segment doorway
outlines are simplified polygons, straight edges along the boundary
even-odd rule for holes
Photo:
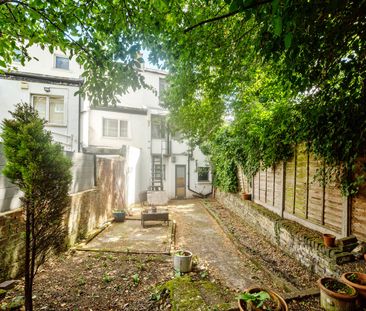
[[[175,194],[176,198],[180,199],[184,199],[186,196],[186,166],[184,165],[176,165],[175,168]]]

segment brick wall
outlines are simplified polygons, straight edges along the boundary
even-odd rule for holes
[[[112,218],[112,210],[118,208],[124,208],[124,202],[123,191],[117,187],[124,188],[124,161],[119,159],[114,159],[98,158],[97,165],[97,188],[77,193],[71,195],[71,204],[65,216],[65,224],[68,230],[68,244],[71,246],[87,236],[91,232]],[[22,209],[0,213],[0,281],[17,276],[21,273],[22,265],[22,254],[24,250],[23,238],[24,232],[24,222]]]

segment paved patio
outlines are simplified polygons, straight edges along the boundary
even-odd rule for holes
[[[128,219],[124,222],[118,223],[113,223],[88,243],[80,248],[82,250],[106,251],[119,252],[144,253],[157,253],[166,254],[170,252],[172,237],[172,222],[170,221],[168,225],[159,223],[157,222],[143,228],[139,219]]]
[[[169,209],[170,219],[168,226],[161,223],[153,223],[145,228],[142,227],[140,219],[141,207],[137,206],[132,209],[133,216],[122,223],[114,223],[103,231],[87,244],[81,247],[81,250],[106,251],[119,252],[169,254],[173,248],[177,249],[182,248],[190,250],[193,254],[199,258],[200,264],[207,266],[214,276],[222,280],[227,286],[241,290],[254,285],[265,284],[272,284],[281,292],[287,292],[293,290],[285,280],[281,280],[266,269],[238,250],[236,246],[202,204],[202,200],[176,200],[171,202],[165,208]],[[173,220],[177,223],[173,227]]]

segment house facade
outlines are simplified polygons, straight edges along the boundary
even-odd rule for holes
[[[139,193],[148,190],[163,191],[168,199],[179,198],[189,198],[195,196],[204,196],[212,192],[211,181],[212,179],[208,161],[198,148],[191,149],[187,142],[181,141],[169,133],[167,126],[168,111],[162,108],[160,98],[165,86],[166,73],[162,71],[153,69],[145,69],[141,72],[144,76],[146,83],[152,86],[156,91],[145,89],[130,92],[118,98],[119,102],[116,107],[106,107],[92,108],[86,101],[81,113],[83,122],[82,146],[85,152],[97,152],[122,154],[126,159],[126,187],[125,191],[127,204],[139,202]]]
[[[115,156],[122,156],[125,160],[125,171],[126,181],[124,187],[126,205],[139,202],[139,193],[148,190],[163,191],[167,198],[187,198],[197,195],[206,195],[211,192],[211,175],[208,162],[198,148],[191,150],[187,144],[172,137],[167,129],[166,123],[168,111],[161,107],[160,95],[165,85],[166,72],[155,70],[145,69],[141,72],[144,76],[146,83],[152,86],[157,92],[142,88],[136,91],[132,91],[118,98],[119,104],[115,107],[91,108],[89,102],[76,93],[82,84],[82,69],[78,63],[59,51],[52,53],[35,46],[30,48],[29,54],[36,58],[23,65],[15,59],[13,65],[17,69],[0,76],[0,122],[5,118],[10,117],[10,113],[18,102],[27,102],[33,105],[47,122],[45,126],[52,134],[54,141],[61,143],[66,151]],[[0,174],[0,205],[3,211],[19,206],[18,190]],[[0,157],[0,171],[5,162]]]
[[[41,61],[33,59],[23,66],[15,59],[12,65],[17,69],[0,76],[0,122],[5,118],[11,117],[9,111],[12,111],[17,103],[24,102],[31,103],[38,111],[40,116],[46,119],[46,129],[51,132],[55,141],[61,143],[66,151],[78,151],[80,138],[80,124],[79,111],[82,100],[80,96],[75,94],[79,89],[82,83],[80,76],[82,72],[80,67],[75,60],[69,60],[67,56],[58,50],[53,54],[36,46],[29,48],[29,54]]]
[[[45,126],[52,134],[53,140],[60,143],[63,147],[65,151],[70,151],[69,155],[74,159],[73,154],[80,149],[80,119],[79,114],[82,98],[74,93],[79,90],[82,83],[80,66],[73,60],[69,60],[68,57],[58,50],[53,54],[36,46],[29,48],[29,54],[40,60],[38,61],[34,59],[28,62],[23,66],[16,58],[11,66],[16,68],[0,76],[0,125],[5,118],[11,118],[9,111],[14,111],[15,105],[21,102],[31,103],[38,110],[41,117],[45,118],[47,122]],[[21,194],[18,188],[9,182],[1,172],[5,164],[5,159],[2,152],[1,141],[0,142],[0,212],[3,212],[16,209],[20,206],[20,199]],[[78,178],[77,187],[72,186],[71,192],[79,191],[81,183]],[[88,181],[86,185],[91,184]]]

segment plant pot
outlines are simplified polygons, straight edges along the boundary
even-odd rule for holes
[[[356,299],[358,295],[356,289],[343,282],[339,281],[334,278],[325,277],[321,278],[317,281],[320,291],[320,297],[321,307],[328,311],[352,311],[356,309]],[[338,288],[342,289],[342,292],[338,292],[333,288]]]
[[[326,247],[334,247],[335,245],[335,241],[336,237],[334,235],[330,234],[323,234],[323,242]]]
[[[242,199],[245,200],[251,200],[251,194],[246,193],[242,193]]]
[[[360,303],[361,301],[362,305],[366,305],[366,275],[365,273],[355,272],[348,272],[342,274],[341,279],[342,281],[356,289],[359,295]],[[352,275],[356,277],[356,279],[360,281],[358,283],[357,281],[352,279]]]
[[[271,290],[266,289],[264,288],[254,287],[246,290],[245,292],[252,293],[257,293],[261,291],[266,291],[270,296],[272,300],[276,302],[277,306],[274,310],[277,311],[288,311],[288,307],[285,301],[280,295],[275,292]],[[252,302],[246,302],[242,300],[239,299],[238,302],[239,309],[242,311],[259,311],[264,309],[260,308],[259,308],[255,306]]]
[[[177,250],[174,255],[173,262],[174,270],[178,272],[184,273],[188,273],[189,272],[192,270],[192,254],[190,251],[184,250]]]
[[[126,215],[125,211],[113,211],[114,221],[117,222],[123,222],[125,221],[125,217]]]

